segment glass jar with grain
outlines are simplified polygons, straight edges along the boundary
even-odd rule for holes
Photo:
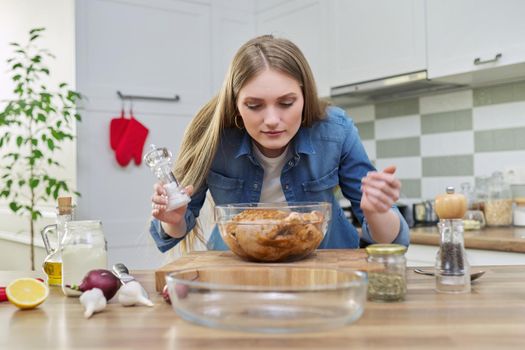
[[[373,301],[391,302],[404,300],[406,292],[406,262],[405,253],[407,249],[405,246],[397,244],[372,244],[365,248],[368,255],[367,260],[369,264],[368,281],[368,300]]]
[[[502,172],[495,172],[492,176],[488,188],[488,197],[485,206],[485,218],[487,226],[508,226],[512,224],[512,197],[509,184],[505,182]]]

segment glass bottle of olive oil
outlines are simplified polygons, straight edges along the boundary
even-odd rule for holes
[[[73,219],[74,205],[73,207],[71,197],[59,197],[58,200],[56,224],[48,225],[42,229],[41,233],[46,251],[48,255],[44,260],[43,269],[48,277],[47,281],[49,286],[61,286],[62,278],[62,268],[61,245],[65,231],[65,224]]]

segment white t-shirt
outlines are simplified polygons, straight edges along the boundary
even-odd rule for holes
[[[288,147],[286,149],[280,156],[273,158],[269,158],[263,155],[256,145],[253,144],[254,153],[264,170],[264,174],[260,199],[260,203],[267,203],[286,202],[286,200],[282,187],[280,178],[282,170],[287,161]]]

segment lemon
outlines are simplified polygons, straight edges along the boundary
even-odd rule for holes
[[[6,288],[6,294],[9,301],[20,309],[31,309],[36,307],[45,301],[49,294],[49,288],[42,282],[32,278],[20,278],[11,282]]]

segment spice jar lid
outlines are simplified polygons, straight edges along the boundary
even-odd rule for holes
[[[406,246],[398,244],[374,244],[367,246],[365,249],[368,254],[380,255],[403,254],[406,252],[407,248]]]

